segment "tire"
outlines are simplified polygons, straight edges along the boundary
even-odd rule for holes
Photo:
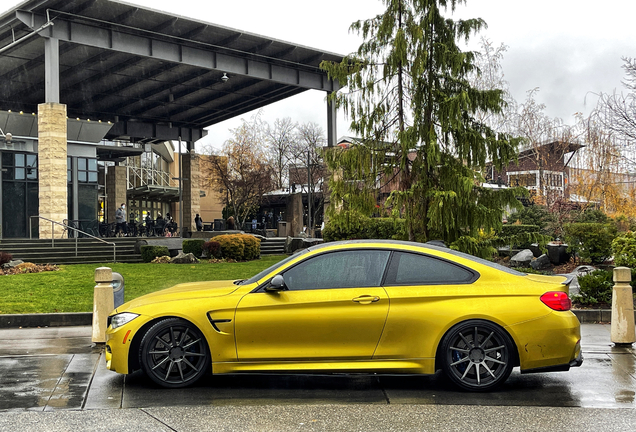
[[[179,388],[191,385],[201,378],[209,370],[210,360],[210,354],[205,338],[199,329],[190,322],[177,318],[169,318],[160,321],[153,325],[144,335],[141,342],[139,354],[139,362],[144,373],[160,386],[171,388]]]
[[[461,323],[450,329],[442,340],[440,353],[442,369],[451,381],[460,388],[470,391],[487,391],[495,388],[500,385],[510,376],[515,360],[514,345],[509,334],[500,327],[490,322],[481,320],[470,320]]]

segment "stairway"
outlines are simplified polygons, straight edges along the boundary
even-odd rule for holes
[[[76,239],[55,239],[53,248],[50,239],[0,239],[0,251],[11,253],[14,259],[19,259],[23,261],[38,264],[81,264],[113,262],[113,246],[88,238],[78,238],[77,243],[77,256],[75,251],[76,245]],[[116,262],[125,263],[137,263],[142,262],[140,254],[135,253],[134,246],[138,239],[133,237],[122,237],[120,238],[108,238],[104,240],[116,244]]]
[[[272,237],[270,238],[266,238],[266,240],[261,241],[261,255],[285,254],[285,246],[286,238],[282,237]]]

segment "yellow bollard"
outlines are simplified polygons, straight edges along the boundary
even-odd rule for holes
[[[112,269],[107,267],[100,267],[95,270],[94,302],[92,328],[92,343],[105,343],[106,339],[105,335],[107,328],[107,321],[108,315],[114,310],[114,303],[113,288],[111,284],[112,280]]]
[[[613,278],[615,283],[613,288],[612,303],[611,334],[611,341],[616,344],[633,344],[636,340],[633,298],[631,284],[631,270],[626,267],[618,267],[614,269]]]

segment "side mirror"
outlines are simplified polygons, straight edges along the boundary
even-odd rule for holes
[[[266,292],[277,292],[288,289],[287,288],[284,279],[282,275],[275,275],[271,280],[269,284],[265,289]]]

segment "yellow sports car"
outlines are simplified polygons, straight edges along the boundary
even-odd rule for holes
[[[250,372],[304,373],[329,372],[432,374],[441,369],[458,387],[473,391],[491,390],[506,380],[515,366],[520,366],[522,373],[567,370],[582,363],[579,321],[572,312],[566,277],[524,274],[450,249],[426,244],[392,241],[369,240],[330,243],[310,248],[287,258],[247,280],[188,283],[143,296],[121,306],[111,314],[107,331],[106,358],[108,369],[125,374],[141,369],[154,381],[163,387],[182,387],[192,384],[208,372],[215,374]]]

